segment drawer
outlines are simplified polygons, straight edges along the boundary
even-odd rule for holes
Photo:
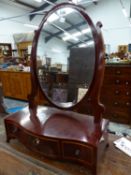
[[[131,86],[131,78],[130,77],[126,77],[124,74],[124,76],[116,77],[117,76],[109,75],[111,76],[106,76],[104,77],[103,86],[109,86],[109,87],[113,85],[123,85],[124,87],[129,86]]]
[[[106,103],[105,106],[105,111],[103,115],[103,117],[115,122],[124,123],[129,124],[130,122],[131,107],[131,103],[128,104],[127,102],[127,104],[123,102],[119,102],[119,103],[115,101],[113,102],[109,102],[109,100],[108,100],[104,103]]]
[[[106,105],[105,108],[105,109],[107,113],[114,112],[112,113],[116,112],[115,113],[129,115],[131,112],[131,108],[129,107],[122,106],[124,107],[119,106],[115,105],[117,106],[110,105]]]
[[[115,111],[109,110],[111,111],[106,111],[103,116],[105,118],[109,119],[111,121],[120,123],[129,124],[130,122],[130,112],[129,114],[123,113],[125,112],[120,113],[119,111]]]
[[[124,75],[129,76],[131,72],[130,67],[124,67],[126,66],[122,67],[117,66],[115,67],[106,67],[105,72],[105,74],[110,75],[111,75],[111,74],[115,76],[115,75],[117,76],[121,75],[119,76]]]
[[[101,96],[101,98],[100,98],[102,103],[105,105],[112,106],[117,106],[125,108],[127,108],[131,107],[131,97],[127,95],[128,96],[124,95],[119,94],[121,95],[115,95],[110,94],[106,95]]]
[[[49,139],[42,137],[44,138],[39,138],[36,136],[30,136],[29,139],[30,146],[31,146],[33,150],[39,153],[44,155],[44,156],[52,158],[56,158],[60,157],[60,149],[59,142],[57,140]]]
[[[131,97],[131,89],[122,88],[124,87],[122,86],[123,87],[118,87],[114,85],[115,86],[112,85],[111,87],[105,86],[103,90],[102,88],[102,93],[101,91],[102,97],[106,97],[113,98],[111,97],[117,98],[119,95],[119,98],[129,99],[128,98],[130,99]]]
[[[111,97],[113,98],[108,97],[107,99],[107,97],[103,98],[101,98],[101,102],[106,106],[104,107],[112,109],[114,108],[116,110],[118,109],[121,110],[129,111],[127,110],[131,109],[131,98],[127,97],[123,98],[118,96],[117,98]]]
[[[125,118],[129,118],[129,117],[131,113],[131,109],[129,106],[128,108],[124,107],[114,106],[112,105],[108,106],[109,105],[105,106],[105,114],[103,115],[108,114],[114,116],[121,116]]]
[[[60,153],[59,142],[55,140],[50,139],[46,139],[45,137],[38,138],[40,137],[31,134],[24,131],[20,131],[22,132],[19,132],[19,136],[18,139],[30,149],[34,151],[44,155],[45,156],[52,158],[54,158],[59,157]]]
[[[94,162],[94,151],[93,147],[86,145],[79,144],[71,142],[65,141],[63,143],[62,141],[63,157],[65,159],[70,159],[75,161],[84,162],[87,164],[92,165]]]
[[[48,138],[42,137],[40,138],[26,131],[21,128],[15,126],[15,125],[8,123],[6,123],[6,126],[8,133],[7,133],[9,137],[17,138],[18,140],[28,148],[34,151],[44,155],[45,156],[53,158],[59,157],[60,155],[60,151],[59,142],[56,140],[50,139],[46,139]]]

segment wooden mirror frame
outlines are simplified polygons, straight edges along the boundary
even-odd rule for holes
[[[31,58],[31,76],[32,88],[31,93],[28,98],[29,100],[29,108],[31,112],[32,108],[34,111],[37,107],[37,105],[35,101],[35,98],[37,94],[38,88],[42,89],[41,88],[38,78],[37,71],[37,46],[40,33],[44,24],[47,20],[49,16],[57,10],[61,8],[66,7],[72,8],[77,11],[84,17],[92,31],[93,39],[94,37],[95,57],[95,61],[94,74],[93,79],[89,88],[89,89],[83,99],[77,103],[75,105],[68,108],[63,108],[54,104],[51,100],[50,101],[42,90],[45,99],[49,102],[49,106],[53,106],[60,109],[66,110],[70,110],[75,111],[79,113],[88,114],[95,116],[95,122],[99,122],[101,119],[101,114],[102,114],[104,110],[104,106],[100,103],[100,98],[99,100],[100,95],[100,91],[103,79],[104,71],[104,47],[103,40],[100,28],[103,26],[100,22],[97,22],[96,26],[95,26],[90,18],[81,6],[76,5],[69,3],[62,3],[55,6],[50,10],[47,13],[42,20],[38,30],[35,31],[35,34],[32,47]]]

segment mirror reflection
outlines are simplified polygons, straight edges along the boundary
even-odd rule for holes
[[[57,105],[61,107],[69,107],[79,102],[84,96],[87,93],[92,81],[94,72],[95,62],[95,47],[92,32],[88,24],[83,16],[77,11],[71,8],[61,8],[54,13],[50,15],[50,16],[44,25],[41,31],[38,42],[37,51],[37,69],[38,79],[41,87],[43,91],[50,100]]]

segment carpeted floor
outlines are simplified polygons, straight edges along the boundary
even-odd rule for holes
[[[7,113],[10,113],[17,112],[17,111],[22,109],[23,108],[28,105],[28,102],[24,101],[17,100],[8,98],[4,98],[4,103]]]
[[[129,125],[124,124],[120,124],[112,122],[110,122],[109,125],[109,132],[112,133],[113,133],[119,136],[131,136],[131,126]]]

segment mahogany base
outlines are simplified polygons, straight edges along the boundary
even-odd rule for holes
[[[91,170],[93,175],[97,175],[97,165],[101,156],[105,149],[108,144],[108,139],[107,141],[108,136],[107,131],[108,121],[103,118],[100,124],[94,124],[94,117],[87,115],[79,114],[75,112],[59,110],[54,108],[48,107],[43,107],[39,106],[36,111],[36,115],[31,111],[29,111],[28,107],[20,111],[10,115],[5,118],[5,123],[7,139],[9,143],[10,139],[17,138],[21,142],[28,148],[34,151],[47,157],[59,160],[68,160],[77,162],[83,164]]]

